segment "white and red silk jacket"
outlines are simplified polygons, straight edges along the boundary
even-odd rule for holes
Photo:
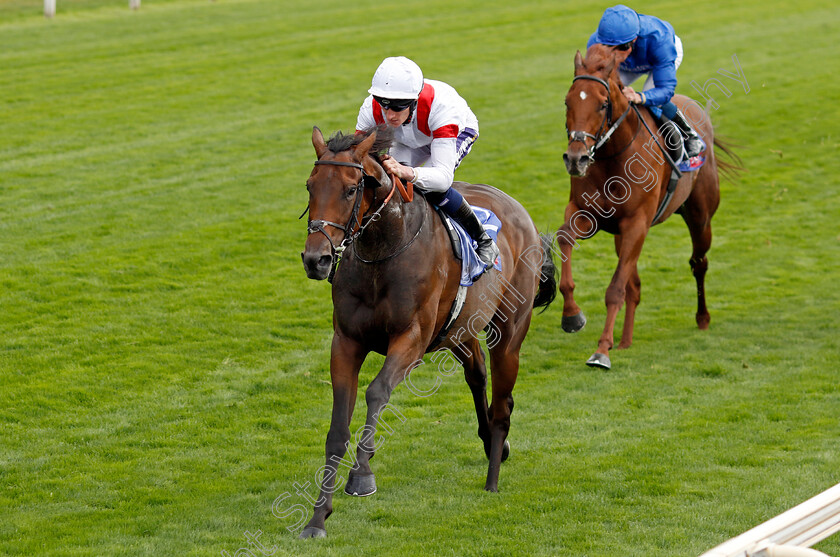
[[[478,121],[466,102],[453,88],[444,82],[426,79],[414,110],[409,121],[395,130],[394,141],[389,154],[399,162],[415,168],[417,179],[415,184],[426,191],[445,191],[451,186],[459,156],[457,145],[458,136],[468,128],[478,135]],[[360,108],[356,126],[357,131],[366,132],[385,122],[381,106],[369,95]]]

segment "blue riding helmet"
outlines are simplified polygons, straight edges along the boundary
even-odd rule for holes
[[[638,14],[629,7],[622,5],[619,5],[609,8],[605,11],[599,23],[595,38],[595,42],[610,46],[620,45],[631,41],[637,37],[640,31],[640,22]]]

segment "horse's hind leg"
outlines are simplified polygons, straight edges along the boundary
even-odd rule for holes
[[[457,358],[463,363],[466,382],[470,388],[474,401],[478,424],[478,435],[483,443],[485,452],[489,459],[491,448],[491,438],[489,418],[489,410],[486,392],[487,374],[484,355],[479,341],[475,338],[471,338],[469,342],[460,345],[453,351]]]
[[[710,316],[706,305],[705,290],[705,277],[708,267],[707,253],[710,248],[712,239],[711,219],[718,205],[719,199],[719,192],[716,176],[701,175],[691,195],[681,209],[680,213],[688,227],[692,241],[692,255],[689,261],[697,285],[697,304],[696,321],[700,330],[709,328]]]
[[[695,318],[698,326],[701,330],[709,327],[710,319],[710,315],[707,308],[705,293],[705,277],[708,267],[708,261],[706,254],[711,244],[712,233],[710,223],[698,230],[694,228],[689,224],[692,240],[692,255],[689,261],[696,282],[697,292],[697,310]]]
[[[521,346],[530,324],[531,312],[529,308],[521,308],[503,322],[497,318],[491,321],[491,332],[488,336],[487,342],[490,349],[492,384],[492,396],[489,412],[491,439],[488,472],[485,490],[493,492],[498,491],[498,481],[501,462],[507,458],[510,449],[507,440],[510,427],[510,418],[514,405],[512,393],[519,371],[519,355]]]

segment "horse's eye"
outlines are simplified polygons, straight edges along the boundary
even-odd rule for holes
[[[606,110],[608,107],[610,102],[606,101],[601,105],[600,110]]]
[[[305,185],[307,192],[311,193],[310,184],[307,182]]]
[[[356,185],[348,188],[346,193],[347,197],[351,197],[356,194],[357,189]]]

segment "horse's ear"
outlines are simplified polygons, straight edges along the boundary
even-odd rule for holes
[[[327,150],[327,147],[321,131],[316,125],[313,129],[312,140],[316,153],[318,159],[320,159]]]
[[[357,145],[355,149],[355,155],[357,159],[361,161],[366,157],[374,142],[376,138],[376,131],[373,131],[368,137]]]
[[[575,71],[575,75],[578,75],[579,72],[583,70],[583,59],[579,49],[577,51],[574,60]]]
[[[360,161],[364,169],[364,175],[365,185],[372,188],[383,186],[389,187],[391,185],[391,181],[383,166],[376,161],[372,156],[368,155]]]

